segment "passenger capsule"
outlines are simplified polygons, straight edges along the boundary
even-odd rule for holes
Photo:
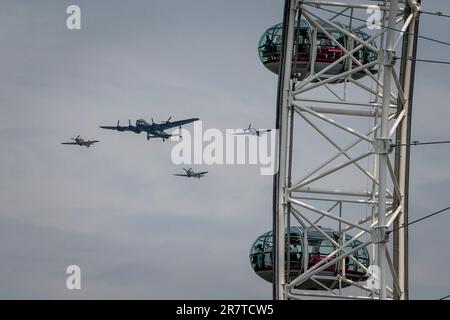
[[[312,69],[316,74],[328,67],[341,58],[341,60],[327,70],[320,76],[323,78],[334,76],[358,67],[358,63],[350,58],[342,58],[345,54],[344,47],[347,51],[351,51],[360,45],[359,42],[338,30],[329,26],[325,23],[317,22],[333,39],[317,27],[313,26],[305,20],[301,20],[297,23],[294,39],[294,50],[292,60],[293,72],[301,81],[311,74]],[[275,73],[278,73],[280,66],[280,62],[282,39],[282,24],[277,24],[266,31],[262,36],[259,42],[258,50],[260,59],[266,68]],[[371,50],[365,46],[354,52],[353,55],[362,65],[378,60],[378,56],[377,52]],[[354,36],[366,42],[376,49],[376,42],[371,40],[369,35],[359,31],[353,31]],[[352,74],[353,79],[358,79],[367,74],[363,70]],[[350,28],[338,22],[333,22],[345,31]],[[377,64],[368,69],[372,74],[377,73]],[[334,83],[342,82],[345,78],[340,78]]]
[[[307,237],[308,241],[307,250],[307,259],[304,259],[305,249],[304,241],[305,237],[304,230],[300,227],[295,226],[290,228],[290,246],[289,265],[287,262],[285,267],[289,267],[291,280],[295,278],[301,274],[305,268],[305,260],[310,268],[324,259],[336,249],[332,242],[320,232],[314,229],[308,230]],[[346,278],[352,281],[364,281],[369,278],[362,266],[367,268],[370,262],[368,250],[364,247],[356,251],[353,256],[359,264],[352,259],[348,258],[345,259],[345,268],[343,268],[342,261],[332,265],[318,274],[318,280],[324,285],[332,289],[339,287],[338,276],[344,273]],[[249,255],[251,265],[256,274],[267,281],[272,282],[273,271],[272,230],[258,237],[253,244]],[[299,285],[296,289],[313,290],[323,290],[324,288],[311,280],[307,280]],[[338,244],[340,240],[338,233],[332,229],[326,228],[320,229]],[[347,252],[363,243],[358,240],[353,240],[344,250]],[[342,281],[340,286],[345,287],[351,285],[347,282]],[[352,239],[351,235],[346,234],[345,240],[348,241]]]

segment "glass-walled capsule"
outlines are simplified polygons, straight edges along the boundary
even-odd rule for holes
[[[344,48],[349,51],[361,44],[339,30],[332,28],[323,23],[318,23],[326,32],[315,26],[310,25],[306,20],[300,20],[300,23],[297,22],[294,40],[294,49],[292,59],[293,65],[293,72],[297,75],[299,79],[303,79],[313,72],[316,73],[328,68],[326,72],[322,75],[322,78],[333,76],[354,68],[357,64],[349,58],[345,58],[345,53]],[[266,31],[260,39],[258,48],[260,59],[266,68],[275,73],[279,72],[282,44],[282,24],[277,24]],[[365,64],[378,60],[378,53],[364,47],[352,54],[361,64]],[[354,34],[360,39],[366,41],[370,39],[369,35],[359,31]],[[353,78],[356,79],[363,77],[365,73],[361,71],[353,74]],[[348,30],[348,27],[339,23],[335,23],[342,29]],[[376,66],[369,69],[371,73],[377,73]],[[376,47],[376,43],[372,40],[369,40],[371,46]],[[340,82],[344,80],[340,79],[335,82]]]
[[[305,231],[300,227],[291,227],[289,235],[289,256],[285,256],[286,262],[286,269],[289,269],[291,279],[296,277],[305,270],[306,264],[308,269],[325,259],[336,250],[335,245],[330,240],[317,230],[311,229],[307,231],[307,237],[305,237]],[[353,281],[364,281],[368,278],[362,265],[367,268],[370,262],[368,250],[365,248],[361,248],[351,255],[356,259],[345,258],[345,268],[343,268],[343,263],[336,263],[319,273],[319,276],[325,276],[330,278],[326,280],[319,281],[330,288],[338,287],[338,283],[335,277],[344,273],[347,278]],[[272,248],[272,232],[270,231],[258,237],[251,248],[249,257],[251,265],[256,274],[267,281],[272,282],[273,259]],[[324,289],[312,281],[308,281],[301,284],[298,288],[312,290]],[[338,233],[329,228],[321,228],[321,230],[337,243],[340,241]],[[353,240],[343,251],[348,252],[362,243],[358,240]],[[352,239],[351,235],[346,234],[345,241],[348,241]],[[327,259],[331,260],[337,257],[335,253]],[[307,253],[305,257],[305,241],[307,239]],[[348,286],[348,283],[342,282],[342,287]]]

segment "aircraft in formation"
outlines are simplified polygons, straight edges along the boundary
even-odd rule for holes
[[[236,135],[247,135],[258,136],[258,137],[265,133],[272,131],[271,129],[257,129],[252,127],[251,124],[245,129],[243,129],[243,132],[233,133]]]
[[[120,131],[121,132],[126,131],[130,131],[138,134],[142,132],[146,132],[148,141],[152,138],[161,138],[163,141],[175,135],[170,134],[164,131],[176,127],[180,127],[180,130],[182,125],[188,124],[199,120],[199,118],[193,118],[176,121],[171,122],[171,117],[166,121],[159,123],[155,123],[152,118],[150,123],[149,123],[143,119],[138,119],[133,127],[129,119],[129,126],[120,126],[119,120],[116,126],[100,126],[100,128]]]
[[[73,142],[63,142],[60,144],[69,145],[75,145],[84,146],[88,148],[92,145],[92,144],[100,142],[97,140],[89,140],[85,141],[84,139],[80,138],[80,135],[79,135],[75,138],[70,138],[75,141]]]
[[[183,168],[183,170],[187,173],[183,174],[172,174],[175,176],[179,176],[191,178],[197,178],[199,179],[208,173],[208,171],[200,172],[196,172],[191,168],[187,169]]]
[[[197,121],[200,118],[191,118],[172,122],[170,116],[169,119],[159,123],[155,123],[152,118],[150,123],[142,119],[136,120],[135,125],[132,125],[130,119],[128,126],[120,126],[120,122],[118,121],[116,126],[99,126],[103,129],[116,130],[120,132],[129,131],[138,134],[144,131],[147,135],[147,140],[154,138],[159,138],[164,141],[175,135],[166,132],[164,131],[178,126],[181,130],[181,126]],[[259,129],[253,128],[250,124],[247,128],[242,130],[242,132],[234,133],[237,135],[245,135],[260,136],[265,133],[272,131],[271,129]],[[99,142],[98,140],[88,140],[86,141],[79,136],[71,139],[75,142],[62,142],[62,144],[69,145],[74,145],[85,146],[88,148],[93,144]],[[196,172],[191,168],[188,169],[182,168],[186,172],[182,174],[174,174],[174,176],[179,176],[191,178],[200,178],[206,175],[209,171]]]

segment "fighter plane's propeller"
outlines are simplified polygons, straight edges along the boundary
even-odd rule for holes
[[[117,127],[121,126],[120,125],[120,120],[118,120],[117,123]]]
[[[152,124],[154,124],[154,121],[152,117],[151,120]]]
[[[251,129],[251,123],[250,123],[248,128],[246,129],[249,130]]]
[[[72,138],[72,140],[77,140],[80,136],[79,134],[76,138]]]
[[[172,117],[171,115],[166,122],[166,124],[170,123],[170,121]]]
[[[129,120],[129,127],[131,127],[131,120]]]

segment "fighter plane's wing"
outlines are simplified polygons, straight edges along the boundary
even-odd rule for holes
[[[234,133],[234,135],[251,135],[251,133],[247,132],[237,132],[239,133]]]
[[[60,144],[69,145],[78,145],[78,143],[74,142],[63,142]]]
[[[188,175],[184,174],[174,174],[172,175],[176,176],[189,177]]]
[[[96,143],[100,142],[97,140],[89,141],[91,140],[85,142],[85,143],[90,146],[91,145],[95,143]]]
[[[271,129],[260,129],[256,131],[260,132],[258,133],[263,133],[270,132],[273,130]]]
[[[199,172],[196,174],[203,175],[204,175],[208,173],[208,171],[204,171],[206,172]]]
[[[160,126],[162,130],[164,130],[172,128],[177,127],[194,122],[200,119],[198,118],[192,118],[183,120],[176,121],[163,123],[158,126]]]

